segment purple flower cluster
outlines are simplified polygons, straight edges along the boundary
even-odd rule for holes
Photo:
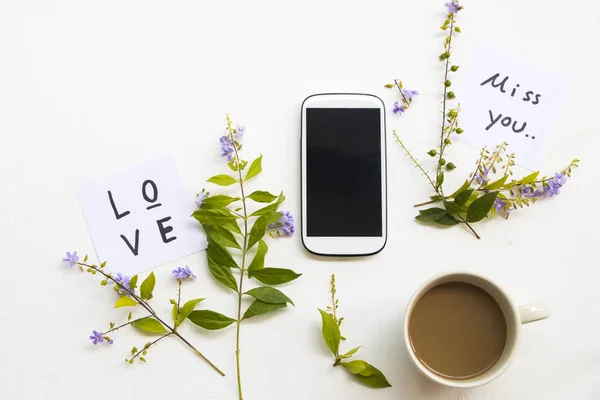
[[[245,131],[246,128],[238,124],[236,126],[236,132],[234,135],[235,140],[239,141],[243,138]]]
[[[65,255],[66,256],[62,258],[62,262],[65,262],[71,268],[73,267],[75,263],[79,261],[79,258],[77,254],[77,251],[73,251],[72,253],[67,251]]]
[[[475,174],[474,178],[479,184],[483,184],[487,182],[487,177],[490,171],[490,169],[488,168],[483,168],[483,171],[480,171],[480,170],[476,173]]]
[[[535,188],[531,186],[525,186],[521,188],[521,195],[526,198],[537,197],[542,197],[546,195],[552,197],[560,193],[560,188],[566,184],[566,179],[565,174],[561,172],[562,173],[556,173],[554,177],[548,181],[546,185],[544,185],[542,190],[535,190]]]
[[[459,5],[457,0],[451,0],[451,2],[449,3],[445,3],[446,8],[447,6],[448,13],[453,14],[458,12],[458,11],[463,8]]]
[[[235,151],[234,146],[234,144],[230,137],[226,136],[222,136],[220,139],[221,151],[222,152],[221,157],[225,159],[229,162],[233,160]]]
[[[118,273],[116,277],[114,277],[114,281],[123,286],[126,290],[119,288],[118,293],[121,295],[130,296],[133,291],[130,286],[130,277],[122,274]]]
[[[405,109],[404,105],[400,105],[399,102],[395,101],[394,104],[393,113],[396,114],[400,115],[404,113],[406,109]]]
[[[402,89],[402,93],[406,99],[411,99],[416,96],[420,94],[419,93],[417,90],[414,90]]]
[[[289,211],[285,211],[279,220],[274,223],[269,225],[268,229],[274,230],[286,236],[291,236],[295,232],[294,219],[293,215]]]
[[[105,339],[104,333],[100,332],[94,330],[92,336],[89,336],[89,339],[94,343],[92,344],[97,345],[104,342],[104,337]],[[113,340],[106,337],[108,344],[113,344]]]
[[[508,201],[502,198],[498,197],[495,201],[494,203],[494,207],[497,213],[499,213],[503,212],[504,219],[505,218],[507,218],[510,212],[517,209],[516,205],[512,207],[510,207]]]
[[[172,273],[175,279],[180,280],[184,280],[190,277],[197,279],[197,276],[192,272],[190,268],[186,265],[185,267],[179,267],[172,271]]]
[[[195,202],[198,208],[200,208],[205,200],[209,195],[209,192],[207,192],[203,191],[203,192],[196,195],[196,197]]]

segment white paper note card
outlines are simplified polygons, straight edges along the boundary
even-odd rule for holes
[[[201,250],[206,249],[206,239],[198,223],[190,217],[195,207],[194,199],[186,190],[174,156],[155,159],[106,177],[79,186],[76,190],[81,207],[99,259],[108,262],[111,272],[133,275]]]
[[[454,138],[470,145],[480,148],[487,146],[490,151],[496,146],[504,142],[509,143],[509,151],[516,153],[518,165],[531,169],[538,169],[547,143],[554,132],[558,115],[562,107],[570,83],[569,79],[549,70],[528,64],[482,46],[476,46],[469,63],[464,69],[467,81],[465,95],[461,101],[461,123],[464,133]]]

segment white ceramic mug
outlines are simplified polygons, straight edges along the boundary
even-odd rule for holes
[[[517,307],[503,290],[488,279],[473,273],[460,271],[440,274],[423,283],[416,291],[408,303],[404,319],[404,335],[407,351],[411,359],[418,369],[427,377],[435,382],[451,387],[462,388],[471,388],[486,384],[498,378],[509,366],[515,357],[519,341],[521,325],[550,317],[548,311],[540,304],[536,303]],[[409,325],[411,314],[416,304],[424,294],[434,287],[448,282],[462,282],[472,284],[479,287],[491,295],[500,306],[506,319],[507,333],[506,345],[502,354],[493,367],[481,375],[465,380],[454,380],[437,375],[424,366],[417,357],[412,347],[409,335]]]

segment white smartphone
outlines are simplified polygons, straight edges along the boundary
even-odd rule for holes
[[[373,95],[363,94],[318,94],[307,97],[302,104],[301,115],[301,189],[302,203],[301,228],[303,244],[307,250],[318,255],[351,256],[372,255],[383,249],[387,239],[387,214],[385,108],[381,99]]]

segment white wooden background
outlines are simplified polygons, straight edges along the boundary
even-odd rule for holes
[[[226,169],[217,154],[226,111],[247,128],[246,155],[264,154],[263,174],[251,187],[286,192],[285,209],[299,211],[299,113],[301,101],[311,93],[333,91],[368,92],[381,96],[390,108],[396,96],[382,86],[396,76],[421,93],[412,110],[400,119],[390,114],[388,129],[396,128],[419,155],[434,145],[438,130],[442,65],[436,61],[444,39],[439,27],[444,17],[444,0],[429,1],[204,1],[113,0],[90,2],[75,0],[0,1],[0,255],[0,399],[235,399],[234,328],[211,334],[187,325],[183,332],[229,374],[221,379],[176,340],[166,340],[150,352],[147,365],[124,365],[129,349],[146,341],[133,331],[119,332],[112,348],[91,346],[89,333],[127,315],[112,308],[113,293],[98,286],[97,280],[64,267],[59,261],[65,250],[94,251],[73,188],[78,183],[163,154],[176,153],[191,194],[205,186],[203,180]],[[417,225],[412,205],[428,197],[428,188],[390,136],[388,140],[389,196],[389,238],[387,248],[377,256],[360,259],[318,259],[304,251],[299,236],[269,244],[268,264],[298,270],[305,275],[284,289],[298,306],[245,324],[242,334],[243,377],[247,399],[476,399],[596,399],[600,397],[600,275],[598,221],[598,110],[600,27],[600,3],[589,1],[507,0],[500,2],[465,1],[459,20],[463,33],[456,41],[456,60],[466,59],[470,47],[477,41],[571,77],[572,86],[544,161],[544,174],[559,170],[575,156],[584,161],[558,197],[512,215],[510,221],[495,220],[479,224],[480,242],[463,229],[441,230]],[[406,302],[419,283],[438,272],[462,267],[487,275],[504,287],[518,303],[542,299],[552,308],[552,319],[524,327],[519,355],[507,373],[489,386],[467,391],[449,390],[428,382],[410,365],[402,343],[401,326]],[[347,346],[364,345],[359,354],[385,372],[394,388],[372,392],[357,385],[333,363],[320,337],[320,318],[316,308],[327,305],[330,273],[337,273]],[[157,269],[156,309],[168,314],[175,287],[169,271],[184,263],[191,266],[201,278],[185,287],[184,296],[210,298],[202,306],[233,314],[234,296],[214,283],[201,252]],[[455,183],[461,182],[478,151],[456,143],[449,151],[459,168],[451,175]]]

